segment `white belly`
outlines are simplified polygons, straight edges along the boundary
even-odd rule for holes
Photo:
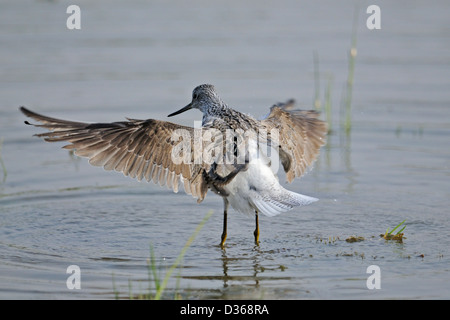
[[[223,186],[228,195],[227,199],[229,203],[236,211],[249,214],[253,214],[257,211],[268,216],[274,216],[290,210],[294,207],[299,206],[306,205],[318,200],[318,199],[292,192],[284,188],[280,185],[277,177],[268,165],[269,161],[265,156],[258,157],[250,157],[250,161],[247,170],[239,172],[229,184]],[[250,155],[254,154],[255,148],[250,147]]]
[[[264,164],[259,160],[254,160],[249,165],[247,170],[239,173],[231,182],[224,187],[225,190],[229,195],[227,199],[232,207],[237,211],[249,214],[254,214],[256,209],[252,199],[259,196],[260,193],[268,193],[272,190],[277,190],[280,186],[276,177],[269,167]]]

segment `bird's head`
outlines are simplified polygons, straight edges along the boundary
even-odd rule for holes
[[[191,109],[198,109],[204,113],[210,108],[214,106],[221,106],[223,103],[217,94],[213,85],[207,84],[203,84],[198,86],[193,90],[192,97],[192,101],[188,105],[177,111],[168,115],[170,117],[177,115]]]

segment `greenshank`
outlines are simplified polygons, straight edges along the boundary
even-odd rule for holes
[[[227,216],[229,205],[239,212],[255,215],[254,241],[259,245],[259,213],[274,216],[298,206],[307,205],[319,199],[290,191],[281,186],[278,179],[278,165],[281,164],[288,182],[303,175],[317,158],[320,147],[324,145],[327,132],[327,124],[319,119],[316,111],[295,109],[295,102],[291,100],[273,105],[268,114],[260,120],[230,108],[219,97],[213,85],[203,84],[193,90],[191,103],[168,116],[171,117],[191,109],[198,109],[203,113],[202,124],[191,127],[154,119],[140,120],[128,118],[124,121],[108,123],[90,123],[62,120],[38,114],[24,107],[19,108],[26,115],[41,124],[24,123],[50,130],[34,135],[50,142],[66,141],[70,143],[62,148],[71,149],[78,156],[88,158],[90,164],[117,171],[140,181],[144,179],[168,187],[177,193],[180,185],[200,203],[209,190],[222,197],[224,205],[223,228],[220,245],[223,249],[227,235]]]

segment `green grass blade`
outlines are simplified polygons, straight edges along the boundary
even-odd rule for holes
[[[3,138],[1,139],[0,140],[0,166],[2,167],[3,173],[3,178],[1,182],[0,183],[4,183],[6,181],[7,175],[7,170],[1,155],[1,150],[3,142]]]
[[[149,270],[149,279],[153,278],[154,286],[155,284],[155,288],[157,291],[160,287],[160,281],[157,270],[156,263],[153,246],[150,246],[150,253]]]
[[[211,216],[213,212],[211,210],[203,219],[197,227],[194,232],[187,241],[174,263],[172,265],[167,272],[160,286],[156,292],[154,299],[157,300],[161,299],[161,296],[167,285],[172,273],[177,267],[181,262],[187,250],[190,246],[204,225]]]
[[[404,220],[393,229],[388,233],[391,234],[399,227],[407,220]],[[403,229],[400,231],[403,231],[404,227]]]
[[[398,233],[397,231],[397,235],[401,233],[402,233],[402,232],[406,227],[405,225]]]

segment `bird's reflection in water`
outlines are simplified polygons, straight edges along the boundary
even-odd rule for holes
[[[282,274],[286,267],[275,263],[270,265],[263,264],[267,259],[266,255],[269,253],[261,249],[260,245],[256,245],[250,250],[237,252],[238,256],[233,253],[228,253],[227,248],[221,249],[222,276],[216,277],[216,281],[220,279],[223,283],[221,292],[224,297],[237,298],[241,298],[260,299],[264,298],[264,283],[274,281],[284,280],[289,282],[290,276]]]

